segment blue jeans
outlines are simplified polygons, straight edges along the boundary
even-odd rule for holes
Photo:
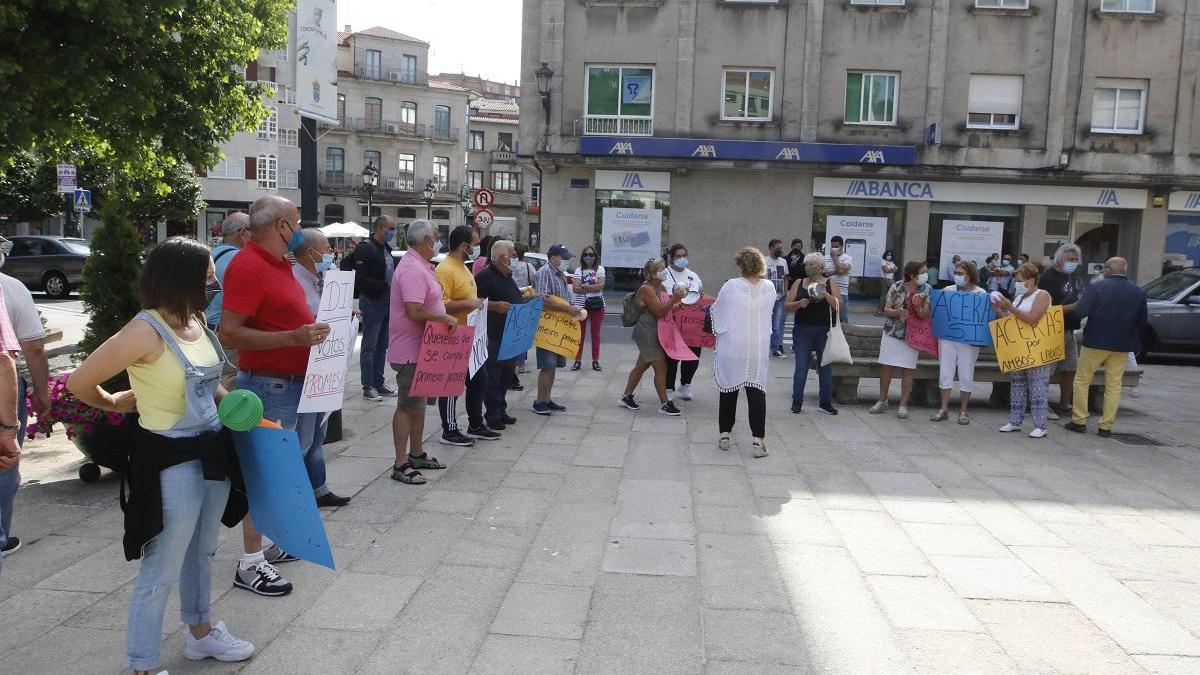
[[[774,352],[782,350],[784,339],[784,331],[786,316],[784,309],[784,299],[780,298],[775,301],[772,314],[772,332],[770,340],[770,351]]]
[[[839,313],[839,320],[844,325],[849,323],[849,295],[844,293],[841,296],[841,303]]]
[[[810,360],[809,353],[815,353],[819,365],[828,335],[828,327],[819,325],[806,325],[798,324],[793,327],[793,343],[796,359],[793,380],[792,400],[798,402],[803,400]],[[819,400],[820,404],[831,404],[832,388],[832,365],[818,366]]]
[[[305,466],[315,497],[320,497],[332,492],[326,483],[326,469],[323,451],[323,443],[327,430],[327,423],[325,412],[316,413],[302,413],[298,415],[297,432]]]
[[[303,379],[291,381],[267,377],[249,375],[244,371],[240,371],[237,378],[237,387],[248,390],[259,396],[264,405],[264,418],[277,422],[285,429],[296,430],[298,421],[298,407],[303,385]]]
[[[381,300],[372,300],[360,297],[359,306],[362,316],[362,341],[360,351],[360,367],[361,383],[364,390],[368,388],[380,389],[384,384],[384,373],[387,361],[390,301],[386,298]]]
[[[210,621],[211,565],[217,546],[218,530],[230,489],[229,481],[208,481],[204,479],[199,459],[163,469],[160,476],[164,530],[145,547],[129,607],[126,666],[135,670],[153,669],[159,665],[164,613],[171,587],[178,584],[181,603],[181,620],[190,626]]]
[[[20,484],[19,463],[8,471],[0,472],[0,549],[5,546],[10,531],[16,492]],[[18,389],[17,408],[19,427],[17,434],[17,441],[19,446],[23,446],[26,430],[28,412],[25,400],[26,392],[26,383],[23,377],[18,375]],[[0,555],[0,571],[3,567],[3,557]]]

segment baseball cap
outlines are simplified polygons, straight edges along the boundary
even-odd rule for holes
[[[565,244],[554,244],[549,249],[546,256],[558,256],[564,259],[570,259],[574,256],[569,250]]]

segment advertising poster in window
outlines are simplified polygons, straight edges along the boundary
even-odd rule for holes
[[[943,227],[939,265],[939,270],[948,270],[954,255],[960,256],[962,260],[970,260],[982,267],[986,258],[994,253],[1001,251],[1004,226],[1004,222],[951,220],[943,220]]]
[[[634,74],[626,71],[622,79],[622,104],[651,104],[652,82],[652,77],[649,73],[643,74]]]
[[[1191,215],[1175,214],[1170,214],[1167,225],[1165,242],[1164,261],[1173,268],[1182,267],[1189,267],[1200,265],[1200,214]]]
[[[602,235],[604,262],[607,267],[616,267],[641,269],[648,259],[660,257],[661,251],[662,215],[661,209],[648,209],[614,208],[610,207],[602,209]]]
[[[840,235],[844,240],[845,252],[852,257],[851,277],[882,277],[881,263],[887,244],[887,232],[888,222],[886,217],[875,217],[840,215],[830,214],[827,219],[825,247],[828,252],[831,237]]]
[[[295,47],[297,106],[302,116],[337,124],[337,84],[336,61],[337,11],[336,0],[299,0],[297,8]]]

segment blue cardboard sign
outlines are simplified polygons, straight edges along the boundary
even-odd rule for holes
[[[525,353],[532,347],[543,306],[543,299],[539,297],[522,304],[513,304],[506,316],[504,330],[496,358],[500,360],[507,360]]]
[[[334,569],[334,562],[324,525],[316,505],[311,484],[302,459],[303,454],[295,431],[261,427],[245,432],[234,432],[235,444],[246,486],[250,512],[256,528],[285,550],[302,559]]]
[[[908,165],[916,163],[916,147],[911,146],[761,141],[622,136],[586,135],[580,138],[580,153],[586,155],[720,159],[797,162],[806,163],[817,162],[830,163]]]
[[[932,289],[930,296],[933,334],[938,338],[978,346],[992,346],[992,339],[988,323],[997,318],[990,304],[989,294]]]

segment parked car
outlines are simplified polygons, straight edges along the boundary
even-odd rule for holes
[[[1147,295],[1149,322],[1139,358],[1149,352],[1180,352],[1195,353],[1200,352],[1200,267],[1191,267],[1171,272],[1144,285]]]
[[[83,282],[82,271],[91,251],[88,243],[85,239],[37,235],[10,236],[11,248],[8,252],[3,272],[25,284],[31,290],[43,291],[51,298],[64,298]]]

